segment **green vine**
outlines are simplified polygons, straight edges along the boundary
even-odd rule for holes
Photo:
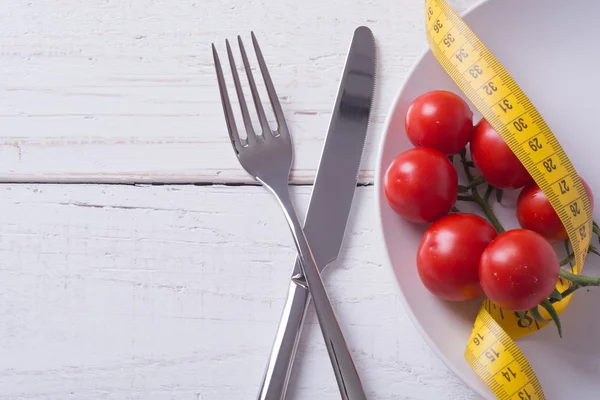
[[[488,201],[491,194],[495,189],[489,184],[485,197],[481,197],[478,191],[478,186],[484,182],[479,183],[484,177],[474,177],[471,170],[472,166],[472,162],[468,161],[466,155],[466,151],[464,148],[460,155],[462,165],[468,180],[468,184],[466,187],[470,190],[470,195],[459,196],[458,199],[462,201],[468,201],[476,203],[483,211],[490,222],[494,227],[498,233],[504,233],[505,229],[495,215]]]
[[[553,304],[562,300],[581,288],[593,286],[600,286],[600,277],[588,276],[573,273],[562,267],[568,265],[571,270],[574,266],[575,257],[568,238],[564,243],[566,257],[559,262],[560,266],[559,273],[560,278],[566,280],[570,283],[568,288],[561,292],[555,289],[549,297],[537,306],[527,311],[518,313],[523,321],[527,321],[526,314],[530,313],[537,322],[548,322],[553,321],[557,327],[559,335],[562,338],[562,328],[558,314],[554,308]],[[472,169],[477,170],[473,162],[467,158],[466,149],[460,152],[460,161],[468,181],[467,185],[459,185],[458,201],[476,203],[499,234],[506,231],[494,213],[490,204],[490,200],[495,191],[496,202],[501,203],[504,191],[487,184],[486,191],[482,197],[477,188],[487,183],[482,176],[474,176]],[[600,226],[593,220],[593,233],[600,244]],[[588,253],[600,256],[600,251],[590,243]],[[546,319],[541,316],[538,307],[544,308],[552,319]]]

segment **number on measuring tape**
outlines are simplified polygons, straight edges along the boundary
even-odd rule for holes
[[[462,48],[457,52],[457,53],[455,56],[458,61],[461,62],[462,62],[470,57],[469,56],[467,52]]]
[[[513,107],[509,100],[510,99],[503,99],[499,104],[500,109],[504,112],[507,113],[508,111],[513,109]]]
[[[552,157],[549,157],[549,158],[543,161],[543,165],[547,172],[553,172],[553,170],[556,170],[556,165],[555,165],[553,160]]]
[[[476,64],[472,66],[474,67],[468,69],[470,75],[475,79],[482,75],[483,74],[483,70],[481,68],[478,64]]]
[[[524,132],[522,131],[528,128],[528,126],[525,121],[523,117],[519,118],[515,121],[514,120],[513,125],[518,132]]]
[[[532,151],[537,151],[542,148],[543,148],[543,146],[539,139],[537,137],[530,140],[529,140],[528,144]]]
[[[517,375],[516,373],[512,371],[510,367],[509,366],[506,370],[506,372],[502,372],[502,376],[509,382],[513,379],[517,377]]]
[[[453,42],[455,42],[455,38],[453,37],[451,33],[449,33],[444,37],[443,42],[447,47],[451,47]]]
[[[575,217],[581,214],[581,210],[580,210],[578,202],[573,202],[569,207],[572,214]]]
[[[526,329],[530,329],[534,323],[535,321],[529,314],[525,314],[525,315],[521,317],[521,315],[517,312],[514,313],[518,320],[517,325],[521,328]]]
[[[495,94],[493,93],[498,91],[498,89],[496,85],[493,81],[490,81],[481,88],[485,91],[484,92],[489,96],[493,96],[491,95]]]
[[[569,192],[570,188],[567,183],[566,179],[563,179],[559,181],[559,186],[561,194],[563,195]]]
[[[586,226],[581,226],[579,229],[579,234],[582,240],[586,238],[587,237],[587,233]]]
[[[528,400],[532,399],[532,398],[531,394],[526,390],[528,389],[524,389],[518,392],[519,400]]]
[[[493,348],[485,352],[485,354],[486,358],[490,360],[491,362],[495,362],[500,356],[499,352],[495,351]]]

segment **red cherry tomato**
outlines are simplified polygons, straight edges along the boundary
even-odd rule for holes
[[[479,264],[482,253],[498,234],[488,221],[474,214],[456,213],[444,217],[433,223],[426,231],[419,246],[417,256],[417,266],[419,275],[423,283],[430,292],[444,300],[453,301],[465,301],[480,297],[483,293],[479,280]]]
[[[540,235],[532,231],[524,229],[515,229],[501,234],[485,249],[481,257],[479,268],[479,278],[485,295],[491,300],[507,310],[518,311],[525,311],[536,306],[550,295],[558,282],[559,274],[559,260],[551,244]]]
[[[521,227],[537,232],[551,242],[562,241],[568,238],[568,234],[559,217],[546,196],[536,183],[531,183],[521,190],[517,203],[517,217]],[[594,199],[592,191],[585,181],[581,179],[585,190],[590,201],[593,210]],[[566,190],[571,188],[562,186],[562,190]],[[577,208],[570,211],[577,212]]]
[[[500,136],[489,123],[486,119],[481,119],[475,127],[474,133],[471,141],[470,148],[473,161],[487,182],[493,186],[500,189],[518,189],[533,181],[533,179],[525,168]]]
[[[473,130],[473,113],[466,102],[456,94],[446,91],[431,91],[416,98],[410,105],[405,117],[405,130],[410,141],[416,147],[423,147],[435,149],[447,155],[455,154],[464,149],[472,136]]]
[[[413,148],[398,155],[387,169],[384,179],[384,191],[388,202],[394,211],[409,221],[420,223],[428,223],[434,221],[450,212],[457,199],[458,191],[458,174],[450,162],[440,151],[424,148]]]

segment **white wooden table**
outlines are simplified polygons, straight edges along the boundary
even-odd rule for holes
[[[266,190],[253,185],[235,159],[227,138],[209,46],[214,40],[222,51],[224,40],[254,30],[259,38],[295,139],[296,155],[293,176],[295,198],[304,213],[349,42],[355,26],[366,24],[376,35],[379,59],[376,104],[353,210],[341,256],[324,277],[370,399],[475,399],[479,398],[445,367],[420,337],[399,301],[399,290],[386,260],[374,221],[373,167],[385,117],[399,87],[425,48],[422,0],[371,1],[357,0],[116,0],[27,2],[7,0],[0,11],[0,385],[0,399],[123,399],[254,400],[281,313],[294,256],[292,241],[280,211]],[[290,399],[336,400],[340,398],[312,307],[299,350],[290,389]],[[459,12],[474,4],[475,0],[452,1]]]

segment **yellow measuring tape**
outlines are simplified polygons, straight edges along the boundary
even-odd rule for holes
[[[579,274],[583,268],[592,234],[592,216],[590,202],[578,174],[556,138],[533,105],[505,69],[445,0],[425,0],[426,32],[431,51],[444,69],[470,101],[499,134],[529,172],[555,209],[568,233],[575,257],[574,273]],[[533,333],[549,324],[536,321],[531,317],[521,320],[517,313],[504,310],[489,300],[485,300],[479,311],[465,353],[465,357],[470,366],[498,398],[524,400],[545,399],[544,393],[532,368],[513,340]],[[553,305],[559,314],[566,308],[572,295]],[[569,282],[559,280],[556,288],[561,292],[568,288]],[[546,311],[540,308],[540,314],[548,319]]]

